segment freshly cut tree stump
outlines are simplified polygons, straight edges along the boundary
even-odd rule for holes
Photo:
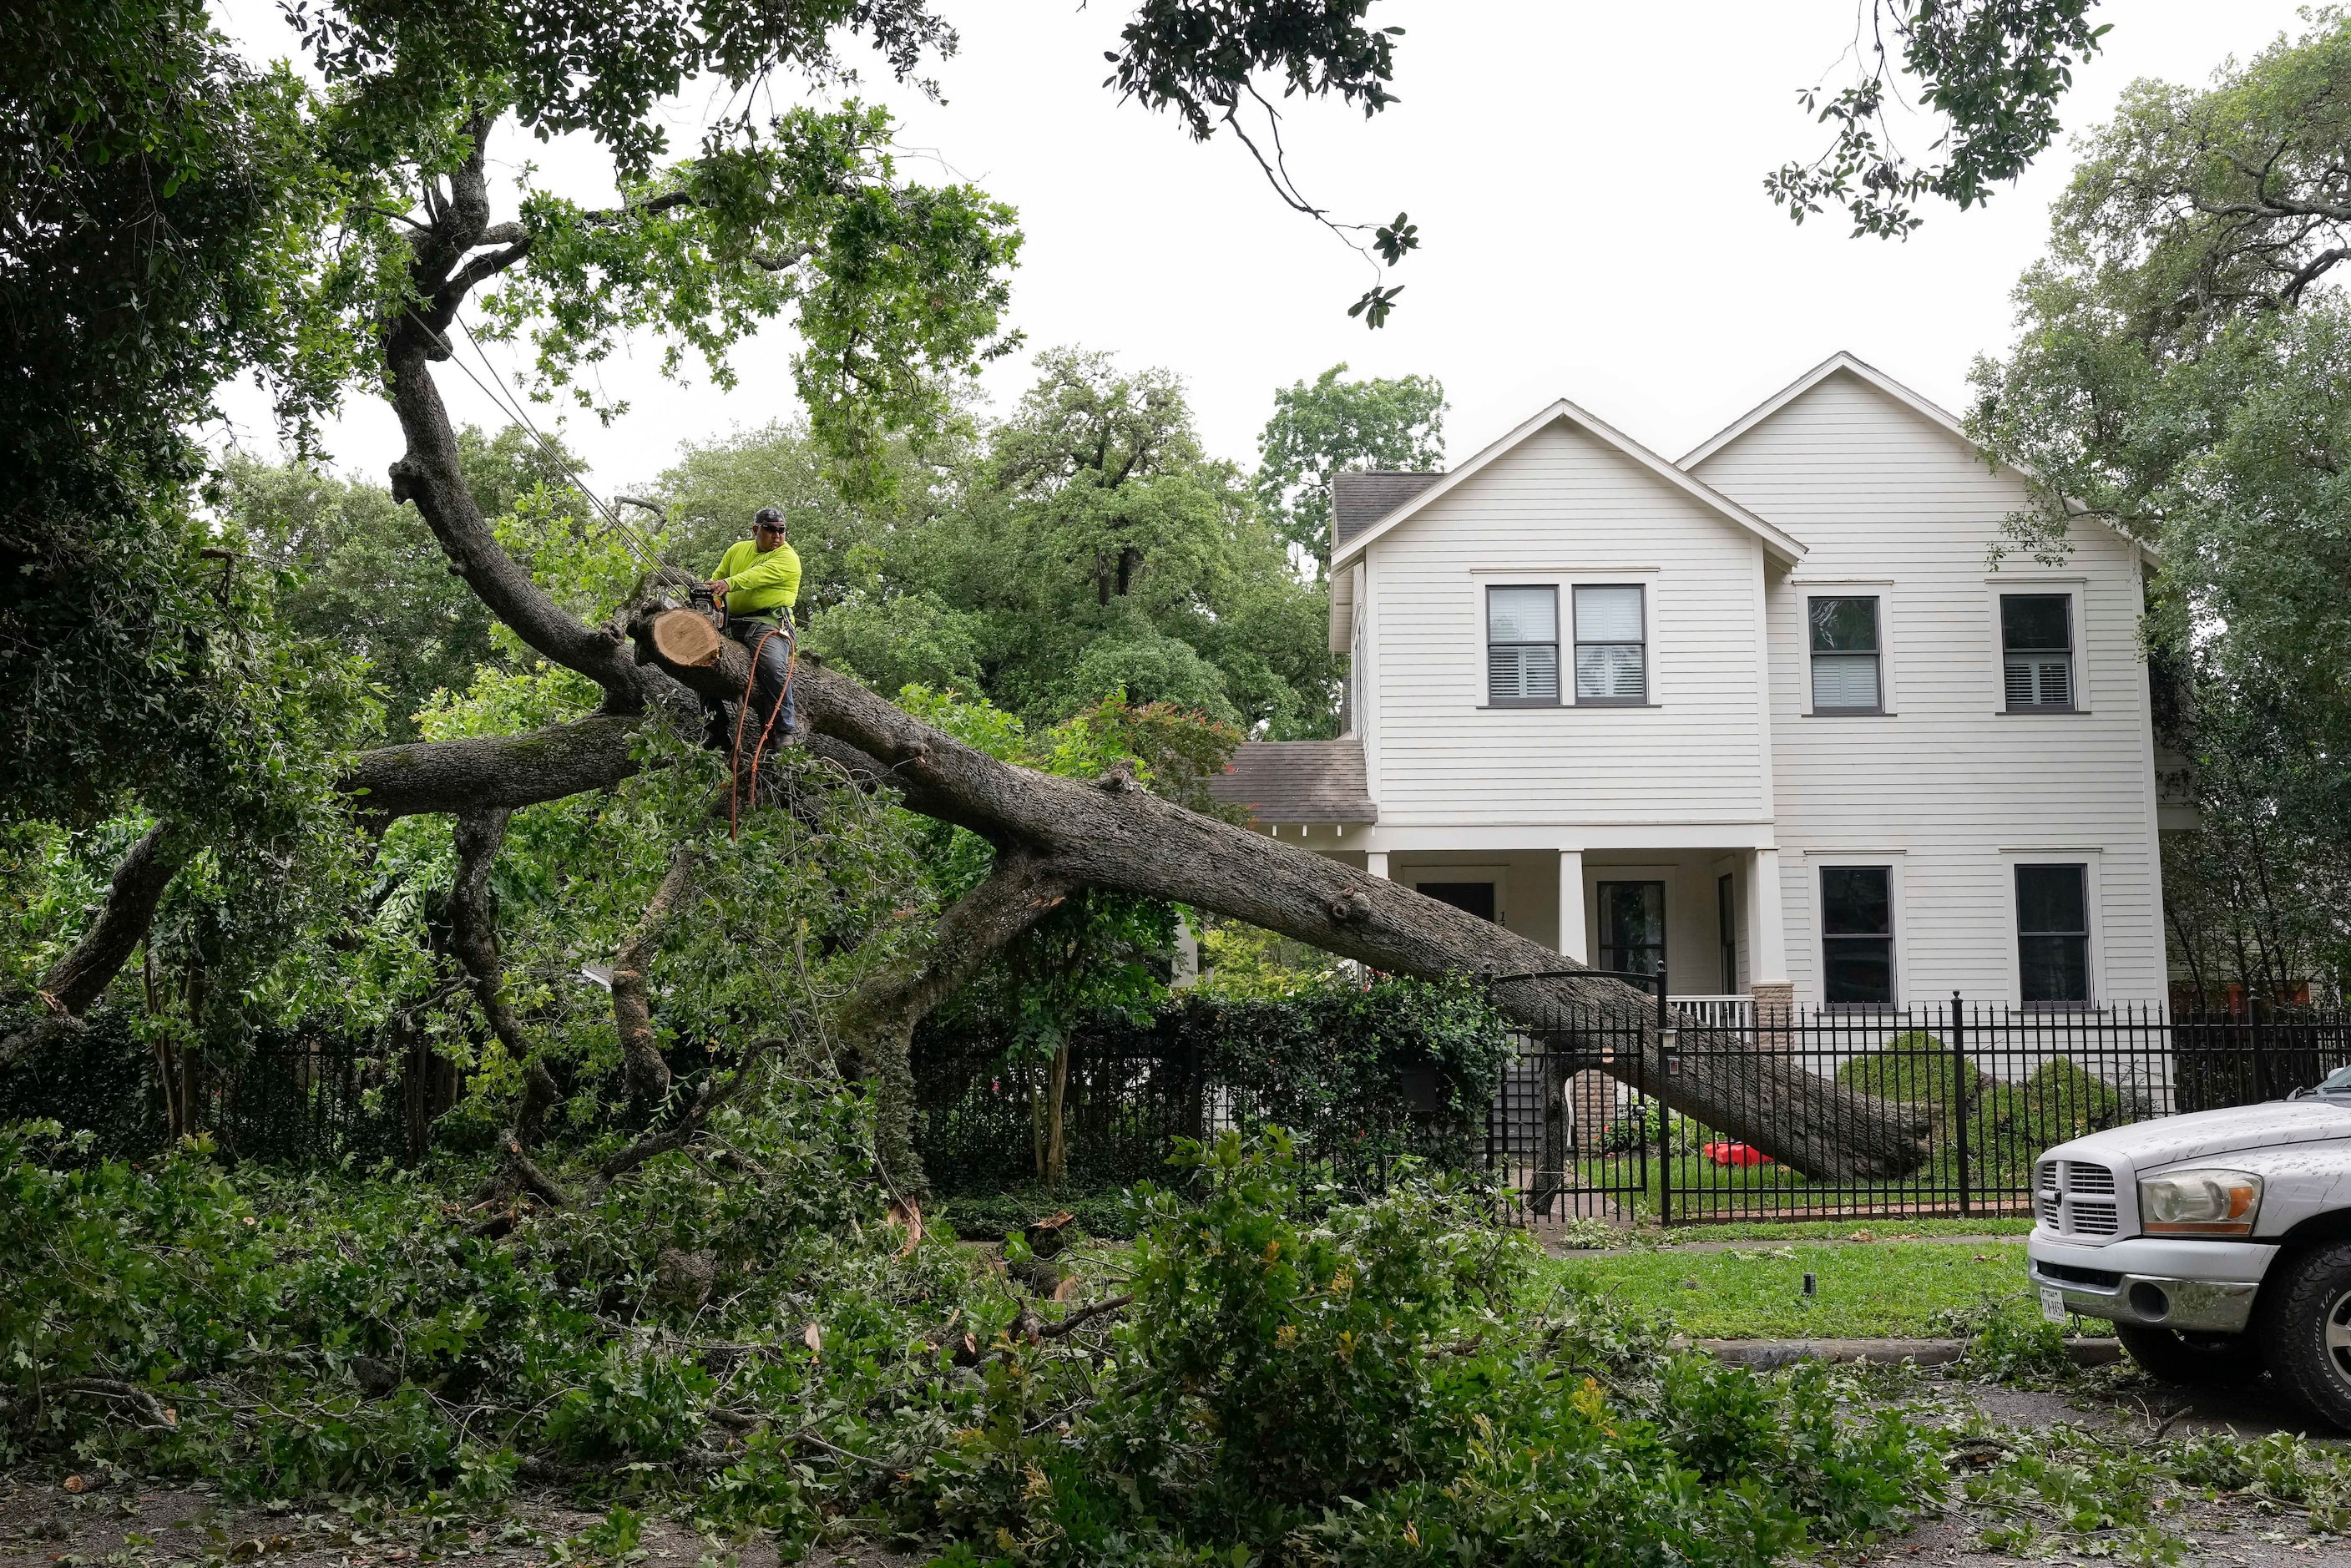
[[[665,611],[653,619],[650,635],[654,647],[664,661],[691,668],[707,667],[717,661],[725,640],[712,620],[698,609],[683,608]]]

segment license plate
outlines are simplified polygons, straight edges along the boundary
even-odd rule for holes
[[[2042,1315],[2045,1321],[2054,1323],[2064,1323],[2068,1315],[2062,1293],[2058,1289],[2044,1287],[2039,1291]]]

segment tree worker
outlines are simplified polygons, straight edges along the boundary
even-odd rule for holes
[[[752,737],[764,737],[768,748],[790,744],[794,718],[789,689],[793,629],[792,611],[801,579],[801,562],[787,540],[783,513],[772,506],[760,508],[753,519],[753,538],[729,546],[707,586],[724,613],[723,631],[752,651],[756,668],[754,709],[742,722]]]

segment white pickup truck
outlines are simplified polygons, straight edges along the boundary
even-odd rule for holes
[[[2026,1248],[2044,1314],[2056,1320],[2070,1312],[2111,1319],[2126,1352],[2148,1372],[2175,1382],[2216,1383],[2247,1379],[2267,1366],[2282,1387],[2325,1421],[2351,1431],[2351,1067],[2286,1101],[2169,1117],[2098,1133],[2046,1150],[2034,1172],[2036,1221]]]

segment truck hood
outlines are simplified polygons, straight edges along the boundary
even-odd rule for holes
[[[2141,1170],[2243,1150],[2351,1138],[2351,1103],[2314,1097],[2172,1116],[2090,1134],[2047,1150],[2047,1155],[2107,1161]]]

